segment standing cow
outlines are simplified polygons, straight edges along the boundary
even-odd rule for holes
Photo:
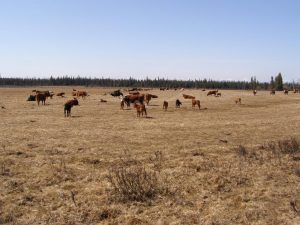
[[[71,115],[71,108],[75,105],[79,105],[79,103],[77,99],[75,98],[72,100],[70,100],[65,103],[64,108],[64,113],[65,117],[70,117]]]

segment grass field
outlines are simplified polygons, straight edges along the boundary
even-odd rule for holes
[[[114,89],[73,87],[80,90],[85,90],[91,95],[84,100],[79,99],[79,106],[72,107],[72,118],[65,118],[63,114],[63,105],[71,96],[72,87],[35,87],[31,88],[0,88],[0,95],[0,145],[0,224],[69,224],[195,224],[219,225],[236,224],[300,224],[300,151],[295,142],[290,139],[294,137],[300,144],[300,94],[277,92],[275,96],[271,96],[269,92],[261,91],[255,96],[249,91],[222,91],[222,97],[206,96],[206,92],[200,90],[168,91],[151,90],[147,92],[158,95],[158,99],[152,99],[147,109],[149,118],[137,118],[135,109],[120,110],[120,99],[105,94]],[[139,164],[157,179],[154,195],[142,201],[134,201],[119,198],[113,190],[109,177],[118,165],[125,167]],[[67,98],[55,97],[47,100],[45,106],[37,106],[36,102],[25,101],[33,89],[50,90],[57,92],[65,91]],[[182,93],[194,95],[200,100],[202,109],[192,109],[190,100],[182,99]],[[170,102],[167,113],[162,110],[163,100]],[[180,109],[175,109],[175,101],[178,97],[183,103]],[[239,105],[233,101],[240,96],[243,104]],[[107,100],[107,103],[99,103],[101,98]]]

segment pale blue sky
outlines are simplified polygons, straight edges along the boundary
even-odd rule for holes
[[[220,80],[230,79],[243,80],[255,76],[262,81],[269,81],[271,76],[281,71],[285,80],[299,80],[300,76],[300,1],[295,0],[162,0],[5,0],[0,0],[0,72],[2,76],[19,77],[42,77],[70,75],[77,76],[124,78],[131,76],[136,78],[157,77],[187,79],[195,79],[210,78]]]

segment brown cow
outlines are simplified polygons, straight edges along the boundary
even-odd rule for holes
[[[64,108],[64,113],[65,117],[70,117],[71,115],[71,108],[75,105],[79,105],[79,103],[77,99],[75,98],[72,100],[70,100],[65,103]]]
[[[190,95],[183,94],[183,98],[186,99],[195,99],[195,97]]]
[[[147,105],[149,105],[149,101],[150,103],[151,98],[158,98],[158,96],[150,94],[145,94],[144,99]]]
[[[257,90],[253,90],[253,95],[256,96],[257,92]]]
[[[218,90],[212,90],[208,92],[207,95],[207,96],[211,95],[215,95],[215,97],[218,92]]]
[[[132,103],[133,103],[137,101],[141,103],[145,102],[144,101],[144,94],[140,94],[136,95],[126,95],[123,99],[125,103],[126,103],[129,108],[131,102]]]
[[[163,108],[166,112],[168,107],[168,102],[166,101],[164,101],[163,104]]]
[[[143,103],[139,103],[135,102],[134,105],[134,107],[137,111],[137,117],[140,117],[141,113],[143,117],[144,112],[147,118],[147,114],[145,105]]]
[[[238,103],[241,104],[241,98],[240,97],[235,99],[235,103],[238,104]]]
[[[192,108],[193,108],[197,105],[200,110],[200,100],[198,100],[192,99]]]
[[[59,92],[61,93],[57,93],[56,96],[66,97],[64,96],[65,94],[65,92]]]
[[[285,96],[286,95],[288,95],[288,91],[289,92],[286,88],[284,91]]]
[[[36,100],[38,105],[39,105],[41,100],[43,106],[44,104],[45,106],[45,102],[47,98],[47,94],[43,93],[37,93],[36,96]]]
[[[82,97],[84,100],[87,95],[88,97],[88,95],[86,91],[74,91],[74,90],[73,88],[72,96],[76,96],[78,99],[78,97]]]
[[[273,88],[270,92],[270,95],[275,95],[275,90]]]

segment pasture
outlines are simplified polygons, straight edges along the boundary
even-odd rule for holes
[[[294,136],[300,144],[300,94],[277,92],[273,95],[266,91],[258,91],[255,97],[251,91],[221,91],[222,97],[207,96],[207,91],[197,90],[170,90],[162,91],[155,89],[144,92],[158,95],[146,106],[148,117],[137,118],[133,103],[129,109],[120,110],[120,99],[107,94],[117,89],[107,88],[63,87],[34,87],[30,88],[0,88],[0,147],[0,224],[72,224],[205,224],[209,225],[246,224],[300,224],[300,161],[299,146],[292,152],[285,149],[284,145],[290,147],[289,139]],[[140,163],[147,169],[156,174],[161,191],[152,198],[142,201],[119,200],[112,193],[109,177],[113,166],[136,162]],[[46,101],[46,106],[26,101],[32,89],[49,90],[55,93],[65,92],[66,98],[56,96]],[[64,103],[72,98],[72,88],[88,91],[89,96],[84,99],[78,97],[79,105],[72,108],[72,116],[68,118],[64,117]],[[192,108],[191,99],[183,99],[182,93],[194,96],[201,102],[201,109]],[[175,108],[176,98],[183,103],[180,108]],[[163,101],[169,102],[167,111],[163,110]],[[240,105],[234,102],[239,96],[242,100]],[[101,98],[108,102],[100,102]]]

